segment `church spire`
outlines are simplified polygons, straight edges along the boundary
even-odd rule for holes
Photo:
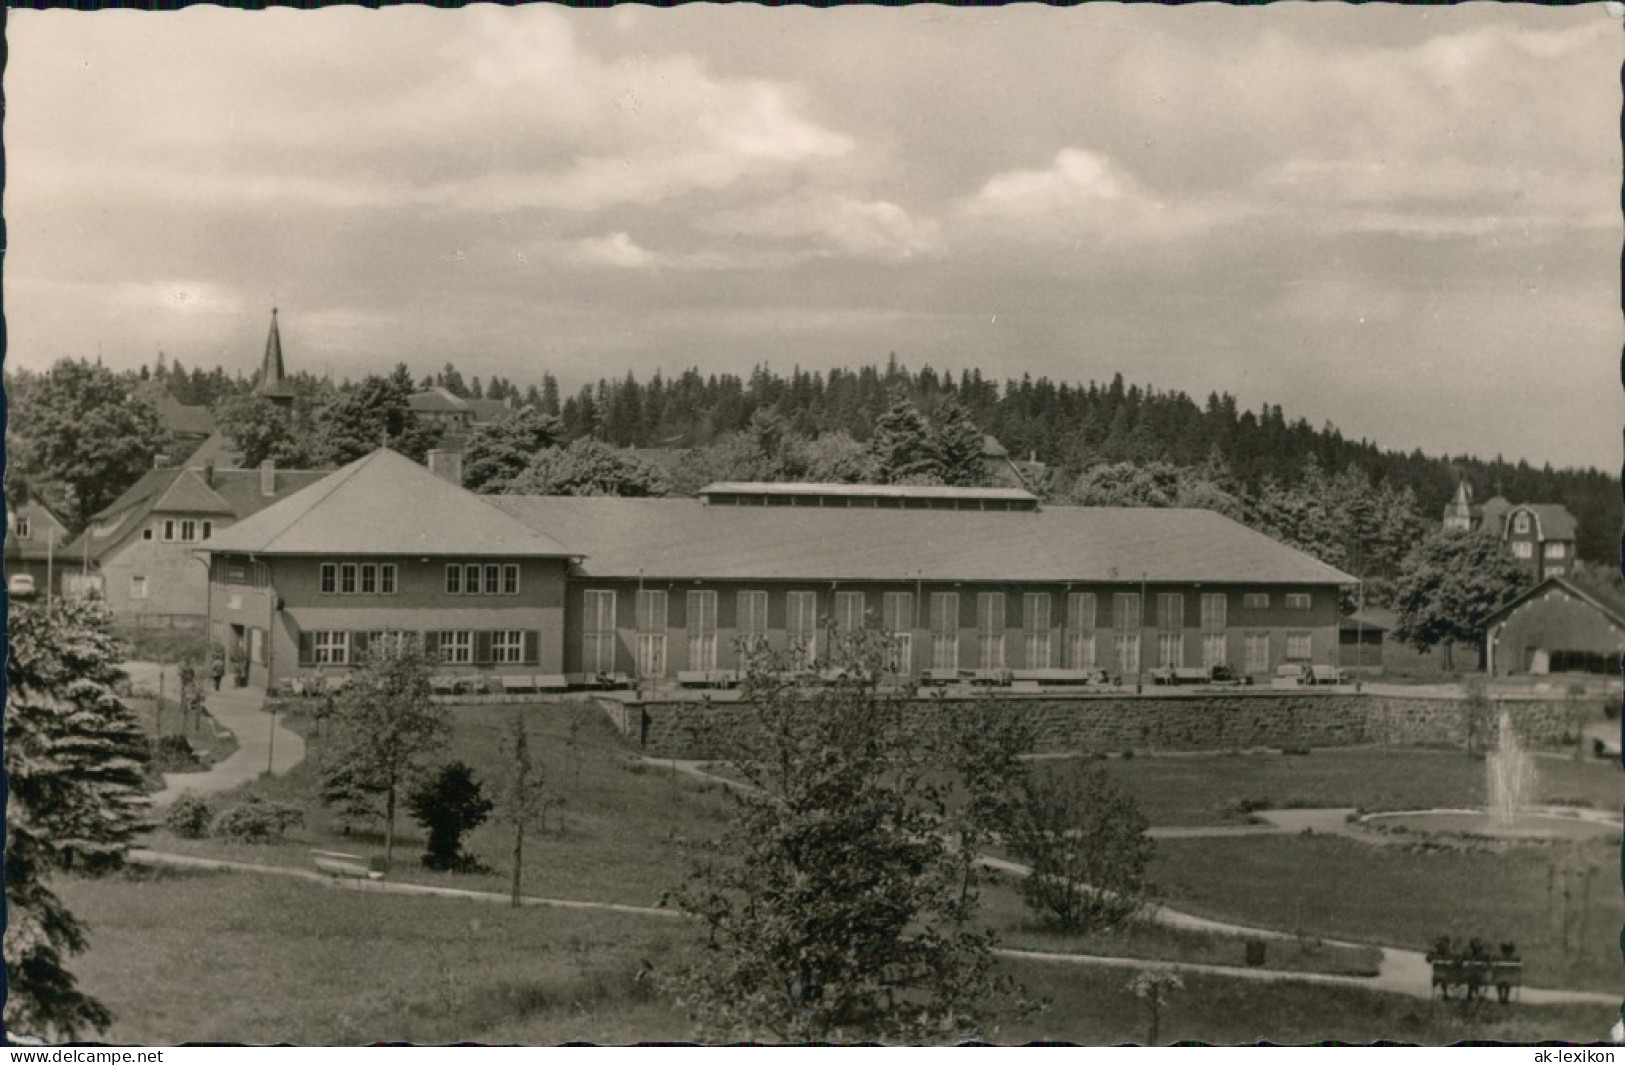
[[[277,402],[292,403],[293,392],[286,379],[277,315],[277,310],[274,306],[259,381],[256,387],[257,394]]]

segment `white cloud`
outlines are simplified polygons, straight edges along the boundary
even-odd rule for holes
[[[589,265],[636,269],[655,265],[656,259],[655,254],[640,246],[623,230],[603,236],[581,240],[574,247],[574,258],[578,261]]]
[[[1084,241],[1123,244],[1180,238],[1212,227],[1241,213],[1235,206],[1215,199],[1195,200],[1188,198],[1173,206],[1156,197],[1114,159],[1096,151],[1072,147],[1062,149],[1045,169],[1014,169],[993,174],[975,195],[960,201],[959,212],[968,225],[983,232],[1040,243],[1060,244]]]
[[[889,201],[868,200],[829,191],[803,191],[765,203],[716,213],[698,222],[697,227],[710,233],[790,243],[786,251],[793,256],[861,259],[882,262],[902,262],[941,254],[944,250],[941,224],[932,219],[915,217],[903,207]]]

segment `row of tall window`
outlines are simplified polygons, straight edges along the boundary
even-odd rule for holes
[[[377,594],[392,595],[398,592],[398,576],[396,563],[335,563],[328,562],[320,564],[319,577],[319,591],[324,594],[354,595],[359,594]]]
[[[200,540],[208,540],[212,535],[213,520],[181,519],[165,519],[155,528],[149,527],[142,530],[142,540],[153,541],[156,531],[163,542],[196,542]]]
[[[1064,628],[1055,629],[1051,593],[1027,593],[1022,596],[1022,662],[1026,668],[1092,669],[1108,664],[1097,657],[1097,593],[1066,594]],[[914,672],[914,637],[923,619],[930,644],[930,668],[961,669],[961,598],[958,592],[930,592],[926,618],[919,617],[913,592],[887,592],[882,595],[881,626],[893,639],[894,668],[903,673]],[[641,675],[666,675],[670,594],[663,589],[636,592],[636,664]],[[589,672],[613,672],[617,645],[617,593],[612,590],[587,590],[584,595],[584,669]],[[686,591],[687,668],[698,671],[717,669],[719,592],[712,590]],[[1001,592],[975,593],[975,668],[1006,669],[1006,595]],[[1121,593],[1111,596],[1112,662],[1121,673],[1136,673],[1140,668],[1142,612],[1138,593]],[[786,592],[785,630],[790,650],[806,666],[818,657],[821,628],[816,591]],[[1169,593],[1158,595],[1155,665],[1184,666],[1184,595]],[[1214,592],[1199,598],[1203,666],[1228,664],[1227,596]],[[737,592],[735,635],[748,640],[768,635],[768,592],[752,590]],[[835,592],[832,613],[837,633],[854,631],[864,624],[867,605],[866,592]],[[1246,633],[1243,642],[1250,672],[1269,669],[1269,633]],[[1287,635],[1286,655],[1290,659],[1310,659],[1310,632],[1295,632]]]

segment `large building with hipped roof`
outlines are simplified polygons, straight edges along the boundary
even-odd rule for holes
[[[482,496],[389,450],[378,450],[213,535],[209,611],[215,640],[248,664],[251,683],[273,683],[352,669],[382,633],[420,637],[449,672],[491,677],[544,676],[557,686],[618,674],[655,687],[737,669],[741,639],[759,640],[782,651],[816,656],[827,622],[848,630],[871,618],[895,636],[899,672],[1051,678],[1100,670],[1131,679],[1156,666],[1193,668],[1221,664],[1262,679],[1284,664],[1336,664],[1340,590],[1355,578],[1218,514],[1201,510],[1045,506],[1025,490],[833,485],[718,484],[692,499]]]

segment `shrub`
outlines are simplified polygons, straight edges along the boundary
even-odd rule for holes
[[[206,798],[189,792],[180,796],[170,808],[164,819],[164,825],[177,836],[187,839],[198,839],[207,836],[215,814],[213,806]]]
[[[162,773],[184,772],[199,768],[202,764],[195,751],[184,735],[172,734],[163,736],[152,742],[149,766],[153,772]]]
[[[1059,771],[1033,773],[1014,802],[1006,837],[1013,854],[1033,870],[1021,886],[1028,906],[1062,932],[1093,931],[1114,927],[1139,912],[1147,891],[1146,873],[1154,848],[1146,832],[1149,824],[1131,797],[1096,767],[1073,766]]]
[[[428,831],[427,848],[422,860],[427,868],[444,871],[476,871],[482,867],[473,857],[462,852],[461,847],[463,836],[485,822],[493,807],[492,801],[484,797],[481,785],[474,779],[472,768],[461,762],[451,762],[414,789],[408,797],[408,807],[414,819]]]
[[[214,826],[215,833],[222,838],[243,843],[268,843],[281,838],[291,828],[302,825],[304,818],[302,810],[290,804],[271,801],[255,796],[219,814]]]

